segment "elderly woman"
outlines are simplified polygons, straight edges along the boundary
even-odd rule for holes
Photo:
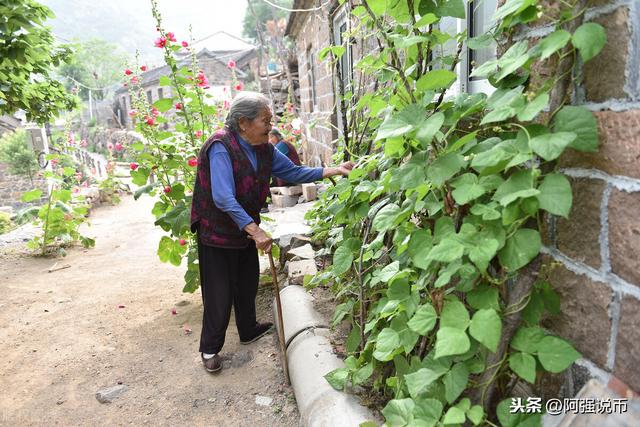
[[[333,168],[312,168],[295,165],[268,141],[272,125],[272,116],[269,100],[259,93],[245,92],[238,95],[232,102],[224,128],[213,134],[201,148],[191,211],[191,230],[197,232],[202,296],[204,308],[200,347],[204,367],[209,372],[218,372],[223,367],[219,353],[224,343],[232,304],[241,344],[250,344],[271,331],[272,323],[256,323],[255,300],[259,278],[259,265],[257,249],[270,252],[272,240],[260,226],[260,211],[269,193],[269,183],[271,175],[289,182],[305,183],[336,175],[348,175],[353,166],[350,161]]]

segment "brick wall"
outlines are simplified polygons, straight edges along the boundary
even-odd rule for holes
[[[571,341],[584,356],[563,378],[564,394],[572,396],[589,377],[595,377],[619,390],[626,389],[621,380],[633,390],[640,391],[640,274],[640,123],[640,86],[639,82],[640,46],[640,6],[636,0],[590,0],[585,20],[601,23],[606,29],[608,40],[602,52],[579,71],[584,83],[574,88],[572,101],[593,111],[599,124],[600,148],[597,153],[568,152],[559,161],[560,170],[572,181],[574,201],[570,219],[550,218],[547,225],[544,251],[559,264],[551,273],[551,283],[561,295],[561,315],[547,320],[545,325]],[[542,37],[554,29],[542,26],[528,31],[527,37]]]
[[[19,176],[8,173],[8,167],[5,163],[0,163],[0,206],[10,206],[16,211],[34,203],[28,204],[20,201],[21,196],[25,192],[35,188],[39,188],[43,190],[43,193],[46,193],[46,181],[42,179],[36,179],[35,177],[32,185],[28,177]]]

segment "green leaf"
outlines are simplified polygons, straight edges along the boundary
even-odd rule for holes
[[[421,144],[423,148],[426,148],[433,138],[435,134],[439,131],[442,126],[444,122],[445,118],[444,114],[441,112],[439,112],[434,114],[422,123],[420,125],[418,130],[416,134],[416,138]]]
[[[461,258],[464,252],[464,247],[458,240],[451,238],[446,238],[437,245],[432,248],[429,252],[427,259],[432,260],[448,263],[456,260]]]
[[[187,246],[181,246],[178,241],[172,239],[166,236],[163,236],[160,241],[157,253],[161,262],[168,262],[176,266],[180,266],[182,259],[182,255],[187,251]]]
[[[445,374],[443,378],[443,382],[445,387],[445,397],[448,403],[453,403],[465,389],[467,385],[469,377],[469,373],[468,369],[464,363],[456,363],[450,371]]]
[[[539,190],[534,188],[534,178],[530,170],[521,170],[510,176],[509,179],[500,185],[494,194],[493,199],[498,201],[502,206],[506,206],[520,198],[525,198],[535,196],[539,194]]]
[[[517,350],[524,352],[533,354],[537,352],[541,342],[545,335],[544,331],[537,327],[521,327],[516,332],[510,343],[511,347]]]
[[[361,329],[359,325],[355,323],[352,324],[352,329],[347,338],[346,343],[347,352],[351,353],[355,352],[358,348],[360,344],[361,336]]]
[[[487,191],[479,182],[477,175],[470,173],[466,173],[454,180],[451,184],[455,189],[452,193],[453,197],[458,204],[463,205],[483,195]]]
[[[464,331],[469,324],[469,314],[465,306],[460,301],[447,299],[444,304],[441,314],[440,327],[447,327],[459,329]]]
[[[486,309],[482,309],[477,311],[472,318],[469,330],[471,336],[477,340],[490,350],[495,353],[499,343],[502,330],[502,325],[500,317],[494,309],[490,308]]]
[[[442,421],[444,425],[455,424],[463,424],[465,420],[465,412],[460,409],[456,407],[450,407],[446,413]]]
[[[413,373],[405,375],[404,378],[406,382],[409,393],[413,398],[416,398],[425,392],[433,382],[445,374],[443,371],[437,371],[427,368],[422,368]]]
[[[407,325],[412,331],[416,332],[421,335],[425,335],[432,330],[436,323],[437,315],[435,310],[433,306],[427,303],[419,307],[414,315],[409,321]]]
[[[531,355],[527,353],[517,352],[510,355],[509,360],[509,366],[511,370],[515,372],[518,376],[532,384],[535,382],[536,374],[536,365],[535,358]]]
[[[429,261],[427,257],[432,247],[432,239],[430,229],[420,229],[413,232],[411,235],[408,246],[408,252],[415,266],[419,268],[427,268]]]
[[[387,423],[392,426],[404,426],[411,425],[413,418],[413,412],[415,405],[414,401],[409,398],[404,399],[394,399],[388,402],[384,409],[381,411],[384,416]]]
[[[500,402],[497,407],[496,411],[501,427],[540,427],[542,424],[542,413],[525,413],[521,412],[511,413],[510,409],[511,403],[511,399],[508,398]]]
[[[326,374],[324,377],[331,386],[335,389],[340,391],[344,389],[345,386],[348,379],[349,370],[346,368],[338,368]]]
[[[353,375],[353,382],[355,386],[361,384],[371,377],[373,373],[373,363],[368,363],[356,371]]]
[[[498,66],[500,70],[494,77],[497,82],[516,71],[529,60],[529,56],[527,52],[528,46],[528,40],[523,40],[511,46],[498,60]]]
[[[465,3],[461,0],[444,0],[439,2],[439,5],[437,11],[439,16],[443,16],[444,17],[448,16],[463,19],[465,18]]]
[[[550,96],[546,91],[535,98],[535,99],[528,103],[524,109],[517,114],[518,120],[523,121],[530,121],[534,119],[547,105],[549,101]]]
[[[566,147],[578,137],[575,132],[558,132],[556,133],[550,133],[537,136],[531,139],[529,143],[533,151],[545,160],[550,161],[555,159],[560,156]]]
[[[581,357],[581,354],[574,349],[568,342],[558,337],[552,336],[545,336],[540,342],[538,346],[538,358],[545,370],[554,373],[558,373],[563,371],[579,358]]]
[[[172,85],[172,81],[169,77],[165,76],[160,76],[159,81],[159,85],[162,86],[170,86]]]
[[[373,225],[373,229],[379,232],[385,231],[393,227],[395,222],[399,215],[401,211],[400,207],[393,203],[387,205],[380,209],[373,220],[372,225]]]
[[[466,353],[470,347],[470,342],[468,336],[464,331],[457,328],[445,327],[441,327],[438,331],[436,336],[435,353],[435,359],[442,357]]]
[[[456,79],[457,77],[455,73],[448,70],[440,69],[426,72],[416,83],[416,88],[420,91],[424,91],[448,88]]]
[[[415,129],[414,124],[406,121],[406,117],[402,116],[399,114],[394,115],[390,113],[378,129],[375,140],[379,140],[384,139],[401,136]]]
[[[338,247],[334,254],[333,258],[333,262],[332,271],[335,275],[340,275],[346,273],[351,267],[354,258],[350,248],[345,245]]]
[[[479,425],[481,423],[484,416],[484,412],[481,406],[479,405],[475,405],[469,409],[466,414],[468,419],[475,425]]]
[[[572,43],[578,50],[583,61],[583,62],[587,62],[598,54],[606,44],[607,38],[606,33],[603,27],[597,23],[589,22],[581,25],[574,33],[572,37]]]
[[[375,348],[373,355],[377,360],[384,361],[388,361],[393,358],[393,354],[400,346],[400,336],[394,329],[387,327],[382,330],[378,335],[376,341]]]
[[[572,148],[584,152],[596,152],[598,148],[598,135],[597,122],[592,112],[583,107],[571,106],[565,106],[554,116],[553,123],[553,129],[557,132],[573,132],[578,136],[568,145]]]
[[[399,261],[394,261],[383,268],[378,275],[378,278],[383,282],[387,282],[397,274],[399,270]]]
[[[36,200],[40,199],[43,193],[43,191],[39,189],[33,189],[22,194],[20,201],[27,203]]]
[[[496,287],[487,285],[481,285],[473,290],[467,293],[467,301],[471,307],[476,309],[491,308],[498,310],[499,308],[499,304],[498,300],[499,296],[498,290]]]
[[[437,186],[444,184],[444,182],[453,176],[463,168],[466,163],[461,155],[457,153],[449,153],[437,158],[427,169],[427,177]]]
[[[571,38],[571,35],[568,31],[560,29],[561,30],[557,30],[544,38],[539,43],[533,50],[532,55],[539,55],[541,61],[547,58],[564,47]]]
[[[165,112],[169,110],[173,107],[173,102],[172,98],[163,98],[158,100],[153,104],[157,109],[157,110],[161,112]]]
[[[147,194],[157,186],[156,182],[152,184],[148,184],[138,188],[134,193],[134,199],[137,201],[142,194]]]
[[[540,252],[541,242],[539,232],[535,230],[523,228],[516,231],[511,237],[507,239],[505,246],[500,250],[498,255],[501,264],[511,272],[515,271],[528,264]]]
[[[549,174],[544,179],[539,188],[540,193],[537,197],[539,203],[539,207],[555,215],[561,216],[568,219],[572,204],[572,195],[571,186],[568,180],[564,175],[558,174]]]

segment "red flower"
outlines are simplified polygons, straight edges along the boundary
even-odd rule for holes
[[[236,90],[237,91],[241,91],[243,90],[243,86],[242,82],[240,82],[238,83],[234,86],[235,91]]]
[[[124,75],[130,75],[132,74],[132,70],[128,69],[125,69],[124,73],[126,74]]]
[[[203,87],[208,86],[209,83],[208,80],[203,71],[199,71],[196,77],[196,82],[199,87]]]
[[[171,192],[171,188],[170,186],[166,186],[164,189],[164,193],[169,194]]]
[[[153,117],[148,117],[146,118],[146,122],[149,126],[153,126],[155,123],[155,121]]]
[[[122,144],[120,143],[116,143],[115,146],[116,151],[121,151],[123,148]]]
[[[186,244],[186,240],[184,239],[180,239],[179,242],[180,245],[183,246]]]
[[[233,60],[229,60],[227,64],[228,68],[232,69],[236,68],[236,62]]]
[[[186,41],[182,41],[182,46],[186,48],[188,46],[188,42]]]
[[[138,168],[138,164],[134,162],[133,162],[131,163],[130,164],[130,169],[134,171]]]
[[[144,72],[145,71],[147,70],[147,66],[146,65],[142,65],[141,67],[140,65],[140,70]]]
[[[174,33],[170,32],[167,32],[166,35],[167,39],[172,42],[176,42],[177,41],[175,37]]]
[[[131,83],[134,84],[138,84],[138,78],[137,76],[133,76],[131,79]]]
[[[161,48],[165,47],[167,42],[167,38],[165,37],[158,37],[154,42],[155,47]]]
[[[156,117],[160,114],[156,107],[152,107],[152,108],[151,112],[154,117]]]
[[[176,103],[175,105],[175,109],[177,110],[181,110],[182,108],[182,104],[180,103]]]
[[[195,136],[198,138],[200,138],[203,134],[204,133],[200,130],[198,130],[195,132]]]
[[[197,159],[195,157],[188,159],[188,165],[191,167],[196,167],[198,163]]]

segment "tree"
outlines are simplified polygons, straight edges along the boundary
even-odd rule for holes
[[[263,1],[254,1],[252,4],[255,14],[250,11],[248,6],[243,22],[243,36],[244,36],[258,42],[259,38],[256,28],[256,17],[260,24],[260,28],[264,33],[265,29],[265,23],[270,20],[286,18],[288,17],[289,13],[288,11],[272,6]],[[272,3],[285,8],[291,8],[293,1],[291,0],[270,0]]]
[[[119,82],[126,64],[129,59],[125,53],[119,50],[117,45],[109,43],[103,39],[94,38],[72,44],[74,52],[67,62],[58,67],[58,73],[67,78],[64,84],[67,90],[77,88],[79,97],[84,100],[89,100],[89,88],[106,88],[102,90],[93,91],[93,98],[100,100],[110,97],[109,88]]]
[[[7,133],[0,138],[0,161],[8,164],[10,173],[17,175],[28,176],[33,185],[33,176],[37,170],[38,166],[34,151],[27,145],[27,136],[25,130],[19,130],[13,133]]]
[[[50,76],[52,69],[65,61],[71,50],[67,47],[57,45],[49,28],[44,26],[45,21],[54,16],[50,9],[32,0],[4,0],[0,6],[0,79],[0,114],[12,114],[18,110],[25,110],[28,119],[42,123],[57,115],[60,110],[71,110],[76,104],[75,97],[67,93],[62,84]]]

